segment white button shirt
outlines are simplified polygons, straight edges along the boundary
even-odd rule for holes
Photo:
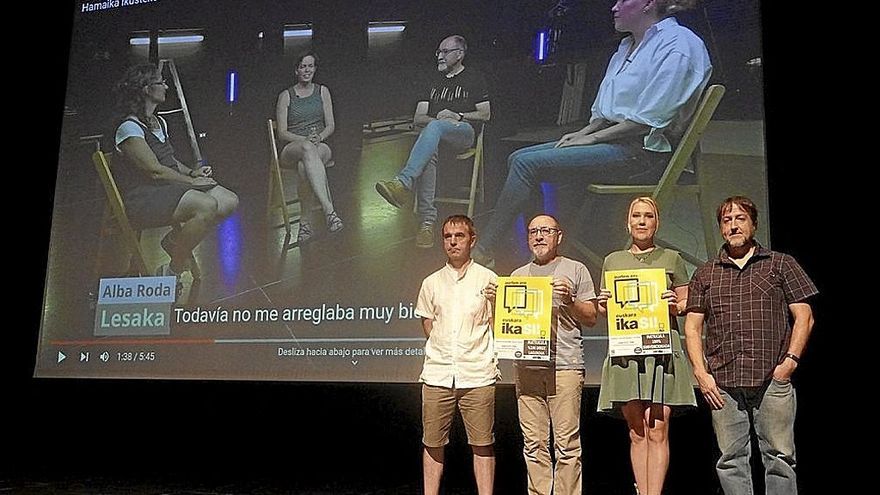
[[[433,326],[425,347],[425,357],[423,369],[419,381],[429,385],[450,388],[473,388],[494,384],[499,374],[495,357],[492,325],[492,306],[482,293],[487,284],[497,280],[496,273],[470,260],[461,275],[448,264],[427,277],[422,283],[415,312],[420,317],[432,320]]]
[[[644,140],[644,148],[652,151],[667,152],[673,150],[665,132],[674,135],[682,134],[695,110],[703,90],[709,80],[712,68],[708,53],[702,40],[689,29],[679,25],[675,18],[669,17],[650,27],[641,42],[628,57],[634,37],[628,36],[622,40],[616,53],[612,56],[593,105],[591,121],[599,118],[618,123],[627,120],[653,127]]]

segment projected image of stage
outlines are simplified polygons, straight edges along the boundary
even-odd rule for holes
[[[30,257],[22,278],[17,254],[6,258],[14,275],[31,285],[13,310],[12,341],[4,355],[8,433],[0,489],[14,493],[192,493],[413,494],[423,491],[422,371],[426,335],[413,311],[422,280],[446,260],[438,226],[425,249],[420,214],[411,202],[395,209],[375,188],[402,171],[420,132],[413,115],[437,75],[440,44],[453,33],[468,39],[464,67],[484,75],[491,104],[491,119],[474,133],[483,137],[473,211],[479,238],[497,218],[513,152],[585,127],[610,58],[620,44],[609,0],[435,1],[157,0],[146,2],[63,2],[29,10],[28,24],[40,39],[16,44],[34,64],[20,68],[12,97],[27,108],[8,117],[31,142],[10,147],[9,153],[25,150],[25,180],[6,184],[36,197],[7,212],[28,225],[6,230],[10,246]],[[815,304],[816,325],[792,382],[797,389],[796,445],[799,491],[806,495],[827,487],[840,439],[839,419],[829,415],[827,392],[840,374],[828,373],[838,332],[822,332],[835,318],[829,308],[827,237],[803,204],[837,148],[805,142],[800,130],[816,110],[794,89],[815,81],[821,71],[804,38],[785,34],[782,26],[828,24],[799,18],[809,10],[755,0],[705,0],[675,18],[705,43],[713,69],[701,95],[720,85],[725,89],[688,161],[659,201],[661,224],[654,241],[682,252],[688,276],[722,245],[713,208],[733,193],[750,196],[760,211],[757,238],[762,245],[794,255],[822,292]],[[131,174],[140,171],[119,140],[121,122],[139,109],[119,109],[116,87],[132,66],[162,67],[131,79],[157,103],[155,121],[145,115],[143,136],[167,135],[185,180],[205,191],[212,182],[191,176],[212,167],[209,177],[236,196],[197,237],[189,260],[167,210],[150,219],[154,203],[131,200]],[[496,273],[505,277],[530,258],[524,224],[536,211],[554,212],[565,231],[561,254],[584,263],[597,284],[605,254],[625,247],[628,196],[610,194],[611,177],[546,177],[492,246]],[[601,367],[609,345],[603,317],[583,332],[586,373],[579,413],[583,493],[627,495],[635,492],[628,424],[617,416],[598,412]],[[291,122],[279,117],[278,102],[285,91],[307,100],[293,85],[308,78],[331,94],[335,131],[322,141],[333,151],[324,171],[334,210],[343,226],[331,231],[323,203],[295,164],[282,164],[275,174],[270,136],[282,162]],[[722,493],[715,463],[720,458],[709,405],[695,388],[697,407],[673,417],[669,429],[670,462],[662,492],[680,495]],[[495,390],[495,493],[526,493],[529,480],[512,362],[501,359],[502,380]],[[473,457],[461,415],[455,414],[440,493],[475,493]],[[437,169],[437,195],[468,198],[477,151],[443,149]],[[762,457],[755,447],[751,459],[756,494],[764,492]],[[467,212],[470,205],[441,203],[437,218]],[[318,60],[306,60],[298,76],[298,57],[311,49]],[[313,236],[301,239],[304,208]],[[126,233],[120,205],[133,229]],[[37,125],[17,124],[28,115]],[[139,132],[127,125],[127,140]]]
[[[376,193],[376,182],[394,177],[403,167],[419,131],[412,114],[436,72],[435,47],[448,35],[458,33],[469,39],[465,67],[482,72],[488,83],[493,116],[483,130],[480,173],[473,206],[478,233],[490,223],[507,173],[507,156],[521,147],[553,140],[584,125],[610,53],[618,43],[605,2],[583,2],[554,46],[544,39],[546,4],[524,1],[515,12],[498,2],[476,7],[466,22],[453,13],[426,12],[417,6],[384,4],[368,11],[337,2],[304,6],[295,13],[268,1],[251,10],[236,2],[190,1],[85,9],[76,13],[48,266],[45,305],[36,374],[40,376],[141,377],[332,381],[416,382],[423,361],[424,333],[413,311],[420,282],[444,262],[438,227],[432,249],[415,245],[420,221],[410,204],[397,210]],[[765,216],[767,202],[760,67],[743,61],[760,56],[758,13],[747,13],[753,23],[734,35],[719,26],[730,12],[718,6],[680,15],[680,21],[705,38],[715,68],[710,83],[729,87],[708,125],[692,161],[671,184],[660,238],[684,254],[690,271],[718,249],[720,239],[714,226],[714,205],[734,192],[757,199]],[[170,259],[164,242],[173,226],[133,226],[128,236],[95,154],[106,153],[111,176],[130,165],[117,150],[117,128],[123,116],[115,109],[114,87],[129,66],[150,62],[162,65],[155,82],[167,84],[167,98],[157,106],[178,159],[188,166],[209,165],[217,182],[238,196],[237,208],[209,230],[193,249],[195,269],[170,278],[155,275]],[[310,49],[319,55],[313,80],[332,92],[335,132],[325,140],[334,154],[325,174],[335,210],[345,227],[331,232],[320,208],[310,211],[312,238],[298,242],[305,201],[300,197],[302,177],[294,167],[275,171],[267,121],[275,118],[278,95],[295,83],[296,56]],[[496,246],[496,272],[504,276],[529,259],[522,219],[539,210],[556,213],[569,232],[565,254],[584,261],[596,279],[603,256],[627,241],[622,220],[629,198],[591,193],[588,182],[548,180]],[[437,195],[458,194],[470,184],[475,158],[441,150]],[[607,346],[606,329],[602,322],[584,334],[588,382],[596,385]],[[442,204],[438,216],[466,212],[469,205]],[[504,362],[504,380],[513,378],[509,362]],[[758,238],[767,244],[767,229]]]

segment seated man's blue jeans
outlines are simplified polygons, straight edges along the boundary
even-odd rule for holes
[[[437,218],[437,210],[434,204],[436,188],[436,166],[438,159],[438,151],[441,145],[449,147],[451,152],[459,153],[471,146],[474,140],[474,128],[466,122],[455,122],[447,120],[433,120],[420,133],[411,151],[406,165],[396,178],[401,181],[406,188],[410,190],[416,189],[418,198],[417,211],[422,223],[435,223]]]
[[[751,451],[750,426],[754,424],[764,465],[766,493],[776,495],[793,495],[797,493],[795,466],[794,426],[796,406],[796,394],[791,382],[779,382],[772,379],[759,406],[750,410],[740,410],[737,403],[726,391],[721,390],[724,401],[723,409],[712,411],[712,421],[721,454],[716,466],[717,473],[725,495],[749,495],[753,493],[751,470],[749,462]]]
[[[666,153],[657,153],[644,150],[640,137],[613,142],[591,145],[554,148],[556,141],[519,149],[508,157],[508,175],[495,207],[494,215],[478,241],[479,247],[486,253],[491,253],[503,232],[511,230],[514,219],[521,213],[532,194],[540,190],[541,181],[559,184],[570,183],[586,185],[593,182],[610,183],[624,181],[637,174],[646,181],[655,180],[660,176],[670,155]],[[641,171],[646,175],[641,177]]]

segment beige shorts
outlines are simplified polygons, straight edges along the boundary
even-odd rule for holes
[[[494,432],[495,386],[491,385],[475,388],[453,389],[422,384],[422,408],[423,444],[428,447],[442,447],[449,443],[449,435],[456,406],[461,412],[469,444],[473,446],[488,446],[494,444]]]

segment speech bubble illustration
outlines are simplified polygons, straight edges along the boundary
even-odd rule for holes
[[[515,309],[525,309],[527,305],[527,286],[524,284],[507,284],[504,288],[503,306],[509,313]]]
[[[640,302],[639,282],[638,278],[622,278],[614,281],[615,286],[614,291],[615,302],[622,308],[629,303],[636,303]]]

